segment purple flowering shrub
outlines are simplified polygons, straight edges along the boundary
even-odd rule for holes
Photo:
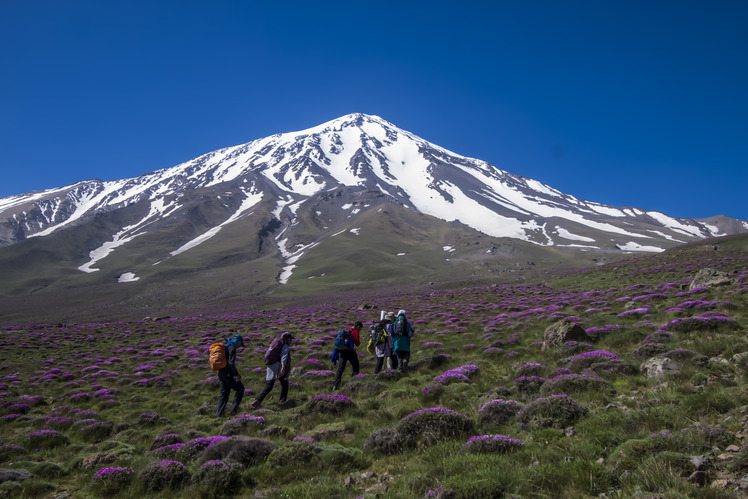
[[[559,428],[565,428],[573,424],[587,414],[587,409],[580,403],[564,394],[552,395],[539,398],[527,404],[520,411],[517,418],[518,424],[521,429],[531,430],[550,427]]]
[[[17,456],[25,454],[26,452],[24,448],[14,444],[5,444],[0,442],[0,461],[5,461]]]
[[[484,426],[489,425],[503,425],[515,418],[518,413],[522,408],[523,404],[513,400],[495,399],[484,404],[479,410],[479,423]]]
[[[202,488],[209,492],[211,496],[230,496],[236,493],[241,487],[243,483],[241,474],[244,468],[242,464],[233,461],[211,460],[200,465],[192,476],[192,482]]]
[[[274,450],[275,446],[271,441],[264,439],[239,435],[226,438],[208,447],[200,456],[198,460],[198,465],[212,460],[231,461],[238,462],[245,466],[251,466],[263,462],[270,454]]]
[[[155,451],[156,453],[162,449],[166,449],[175,448],[177,457],[182,461],[189,461],[194,459],[201,455],[205,449],[207,449],[229,438],[225,436],[210,436],[192,439],[183,444],[175,444],[169,445]]]
[[[55,430],[46,430],[33,431],[26,435],[23,440],[24,447],[27,449],[49,449],[68,444],[69,440],[67,436]]]
[[[521,365],[517,368],[516,373],[521,376],[539,376],[544,373],[546,368],[542,364],[533,362],[529,362]]]
[[[341,394],[348,396],[365,395],[371,395],[380,393],[387,390],[389,386],[385,383],[371,382],[362,382],[354,381],[345,384],[340,390]]]
[[[477,453],[506,453],[515,450],[524,446],[524,442],[504,435],[491,434],[489,435],[472,436],[464,445],[463,448],[466,452]]]
[[[588,391],[593,391],[611,394],[614,390],[612,385],[605,380],[596,376],[584,374],[575,374],[565,374],[557,376],[546,381],[540,388],[540,395],[561,394],[576,393]]]
[[[337,394],[324,394],[320,395],[317,395],[311,398],[304,408],[304,413],[307,414],[317,413],[334,414],[339,414],[347,410],[355,407],[356,405],[349,397]]]
[[[133,469],[128,467],[105,467],[96,471],[92,477],[92,485],[97,494],[103,496],[109,496],[116,495],[120,490],[131,482],[135,473]]]
[[[293,464],[299,465],[311,463],[317,457],[320,452],[319,443],[310,437],[298,436],[283,446],[275,448],[268,457],[268,462],[273,465],[278,466]]]
[[[585,352],[565,360],[570,369],[578,371],[589,368],[591,366],[596,363],[617,359],[620,357],[613,353],[603,350],[595,350],[593,351]]]
[[[545,382],[545,378],[537,376],[520,376],[514,380],[514,386],[519,393],[524,394],[533,394],[538,392],[540,388]]]
[[[186,466],[180,462],[169,460],[156,460],[145,466],[138,475],[138,479],[144,484],[147,489],[154,490],[161,490],[167,488],[178,488],[189,482],[190,474]]]
[[[151,446],[150,450],[153,450],[169,445],[181,443],[182,439],[179,434],[170,433],[168,434],[160,435],[155,438]]]
[[[112,421],[97,422],[99,421],[86,425],[79,429],[79,433],[85,442],[99,442],[107,438],[113,431],[114,425]]]
[[[410,446],[431,445],[442,440],[458,438],[465,435],[470,434],[474,431],[474,424],[472,420],[462,413],[441,407],[433,407],[419,410],[405,416],[397,424],[396,429],[403,438],[406,445]]]
[[[675,319],[661,326],[658,331],[687,333],[700,330],[709,331],[714,331],[722,329],[729,330],[739,329],[738,323],[733,319],[723,315],[713,315],[701,314],[703,315]]]
[[[404,446],[404,439],[395,428],[383,428],[372,431],[367,438],[364,444],[364,450],[371,452],[371,451],[386,455],[394,454],[401,451]]]
[[[399,380],[402,376],[402,372],[396,369],[384,369],[377,374],[376,379],[383,381],[395,381]]]
[[[232,436],[247,433],[245,432],[255,430],[264,426],[265,422],[265,418],[261,416],[255,416],[248,414],[244,414],[227,420],[221,427],[219,434],[223,436]]]

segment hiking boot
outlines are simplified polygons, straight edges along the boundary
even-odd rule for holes
[[[261,402],[256,399],[254,399],[250,402],[250,406],[253,408],[257,408],[260,407],[261,403]]]
[[[288,400],[284,398],[280,398],[282,399],[279,399],[279,404],[281,404],[281,405],[286,403],[287,401]]]

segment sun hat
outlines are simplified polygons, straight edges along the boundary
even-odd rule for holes
[[[406,314],[406,311],[402,309],[400,310],[399,311],[397,315],[399,315],[397,316],[404,315]]]

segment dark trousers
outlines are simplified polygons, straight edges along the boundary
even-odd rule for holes
[[[226,406],[230,395],[230,390],[235,390],[235,394],[231,411],[232,415],[237,413],[244,394],[245,389],[241,381],[237,381],[232,377],[227,369],[220,369],[218,373],[220,391],[220,395],[216,414],[219,417],[223,415]]]
[[[338,364],[333,389],[337,389],[340,385],[343,373],[347,362],[350,362],[352,367],[352,376],[359,374],[359,360],[356,352],[351,350],[346,350],[344,351],[340,351],[339,355]]]
[[[266,385],[260,393],[256,398],[257,401],[261,403],[268,394],[273,388],[275,383],[275,379],[271,379],[273,380],[266,381]],[[289,387],[289,383],[287,378],[279,378],[278,380],[281,385],[281,390],[280,401],[285,401],[287,398]]]
[[[398,350],[395,351],[397,358],[397,369],[402,371],[406,369],[408,364],[410,355],[410,351]]]
[[[392,365],[396,368],[398,364],[397,356],[394,354],[390,355],[392,356],[386,357],[377,357],[376,364],[374,372],[375,375],[379,373],[381,371],[385,361],[389,358],[392,360]]]

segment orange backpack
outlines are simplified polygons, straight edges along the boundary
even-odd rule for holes
[[[213,343],[209,348],[209,358],[210,366],[213,371],[217,371],[223,368],[227,367],[227,355],[225,345],[222,343]]]

